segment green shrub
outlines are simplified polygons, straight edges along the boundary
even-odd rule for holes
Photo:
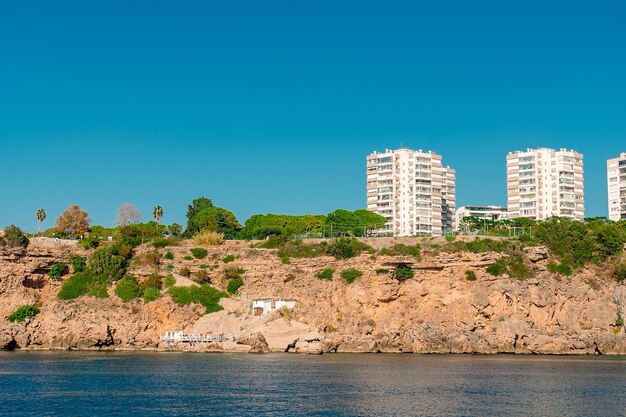
[[[414,277],[414,271],[410,266],[406,265],[398,265],[394,270],[393,274],[396,279],[401,282],[405,281]]]
[[[36,306],[30,305],[23,305],[15,310],[12,314],[7,317],[7,320],[13,322],[24,322],[28,317],[33,317],[41,311]]]
[[[167,288],[173,287],[176,283],[176,280],[174,276],[173,275],[169,275],[165,277],[164,286]]]
[[[618,327],[623,327],[624,325],[624,319],[623,319],[621,311],[618,310],[616,314],[615,326]]]
[[[48,274],[52,279],[57,281],[61,280],[64,275],[68,272],[68,265],[64,263],[57,263],[53,264]]]
[[[286,236],[278,235],[269,235],[265,241],[254,246],[258,248],[271,249],[276,249],[281,247],[285,245],[289,240]]]
[[[125,273],[127,263],[125,257],[120,255],[115,254],[114,250],[107,248],[99,249],[94,252],[89,259],[88,268],[96,275],[103,276],[110,281],[115,281],[121,278]]]
[[[29,240],[20,228],[14,225],[9,225],[4,230],[4,235],[2,241],[4,241],[7,246],[12,247],[20,247],[27,248],[30,242]]]
[[[283,260],[283,263],[290,258],[312,258],[324,255],[325,249],[321,244],[307,244],[298,239],[292,240],[286,242],[276,254]]]
[[[170,246],[175,246],[179,244],[180,240],[176,238],[168,238],[158,237],[160,238],[155,238],[155,239],[152,243],[153,247],[159,249],[164,248]]]
[[[506,266],[505,262],[503,258],[501,258],[486,268],[486,272],[492,275],[497,277],[500,276],[506,272]]]
[[[201,269],[207,269],[208,267],[208,265],[206,264],[200,264],[199,267]]]
[[[454,235],[447,235],[446,234],[445,239],[448,242],[452,242],[456,240],[456,236]]]
[[[142,293],[138,283],[134,277],[130,276],[126,276],[117,283],[115,288],[115,292],[117,296],[125,302],[140,297]]]
[[[182,267],[179,271],[179,274],[185,277],[189,278],[191,275],[191,271],[190,269],[186,267]]]
[[[467,281],[476,281],[477,278],[475,272],[472,270],[466,270],[465,273],[465,277]]]
[[[556,273],[567,276],[571,276],[572,272],[572,268],[565,264],[557,264],[553,262],[549,262],[547,266],[548,271],[552,273]]]
[[[57,296],[63,300],[75,299],[84,295],[88,292],[97,277],[95,277],[91,271],[84,271],[75,274],[66,281],[64,283]]]
[[[78,255],[71,255],[70,260],[72,265],[73,273],[77,273],[82,272],[85,270],[87,264],[86,262],[86,258],[83,257]]]
[[[193,260],[193,257],[189,255],[187,255],[182,259],[190,261]]]
[[[190,250],[193,256],[197,259],[204,259],[208,254],[208,253],[207,249],[201,248],[193,248]]]
[[[87,249],[95,249],[99,246],[100,240],[98,237],[88,237],[90,238],[85,238],[80,240],[78,244],[80,248]]]
[[[219,304],[220,299],[228,296],[228,294],[213,288],[207,285],[196,286],[182,287],[171,287],[168,292],[173,298],[176,303],[181,306],[196,303],[200,304],[205,307],[205,313],[210,313],[219,311],[224,309]]]
[[[368,245],[353,238],[347,238],[342,237],[332,240],[328,245],[326,252],[328,255],[333,256],[337,259],[346,259],[354,257],[362,252],[375,253],[374,249]]]
[[[528,278],[533,276],[533,272],[525,265],[523,256],[519,254],[512,254],[507,257],[501,258],[494,263],[487,267],[486,271],[493,276],[500,276],[506,273],[512,278],[523,279]]]
[[[221,260],[225,263],[229,263],[235,261],[236,258],[238,258],[234,255],[230,254],[226,256]]]
[[[170,251],[169,251],[164,255],[164,259],[169,260],[174,260],[174,254]]]
[[[506,242],[497,240],[489,239],[476,239],[476,240],[465,243],[465,247],[467,251],[474,253],[499,252],[503,252],[506,251],[508,246]]]
[[[396,244],[389,248],[382,248],[379,252],[380,255],[391,256],[411,256],[420,259],[421,255],[421,246],[418,244],[411,246],[403,244]]]
[[[383,275],[389,273],[389,270],[384,268],[379,268],[375,270],[375,271],[377,275]]]
[[[335,270],[330,268],[327,268],[317,274],[316,277],[321,280],[325,280],[332,281]]]
[[[108,298],[109,296],[106,286],[103,282],[98,282],[93,285],[87,292],[87,296],[90,296],[103,299]]]
[[[617,265],[615,269],[615,276],[617,281],[621,283],[626,281],[626,264],[620,264],[622,265]]]
[[[155,287],[147,287],[143,292],[143,296],[144,302],[148,303],[149,302],[154,301],[160,297],[160,289]]]
[[[230,294],[235,294],[238,290],[240,287],[244,285],[244,280],[240,277],[230,280],[227,285],[227,292]]]
[[[348,268],[350,269],[343,270],[341,273],[341,277],[345,282],[349,283],[353,283],[356,279],[362,277],[363,273],[357,269],[353,268]]]
[[[224,269],[224,278],[228,280],[231,280],[239,278],[245,273],[245,269],[234,267],[228,267]]]
[[[160,265],[161,259],[161,255],[159,252],[153,251],[155,252],[149,252],[145,253],[144,258],[146,264],[156,266]]]

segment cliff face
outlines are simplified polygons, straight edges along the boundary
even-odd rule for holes
[[[536,277],[524,280],[490,276],[484,269],[502,255],[495,253],[476,254],[466,253],[425,252],[420,261],[407,257],[373,256],[367,253],[341,262],[329,257],[291,260],[291,264],[283,264],[273,250],[253,249],[246,243],[236,242],[209,248],[209,256],[203,260],[184,260],[192,244],[186,243],[160,251],[172,251],[176,258],[171,262],[175,271],[184,266],[196,271],[201,263],[207,265],[214,286],[224,288],[223,268],[233,266],[243,268],[245,284],[222,317],[250,314],[252,299],[268,296],[297,299],[293,318],[319,330],[324,351],[478,353],[626,354],[626,335],[623,328],[615,328],[616,313],[626,307],[626,287],[605,276],[598,267],[584,269],[569,278],[551,274],[546,269],[548,255],[544,248],[530,248],[524,259]],[[0,252],[0,315],[4,318],[21,305],[39,303],[41,312],[27,323],[15,324],[2,321],[0,325],[0,347],[43,348],[95,348],[138,349],[159,347],[158,337],[166,330],[190,330],[204,313],[200,306],[178,307],[167,295],[146,305],[140,300],[124,303],[110,290],[110,298],[104,300],[88,297],[68,302],[55,298],[61,283],[52,281],[44,274],[54,262],[66,260],[75,248],[33,245],[24,253]],[[414,278],[401,282],[380,269],[391,269],[399,263],[410,264],[416,272]],[[358,268],[364,275],[349,285],[340,278],[339,273],[346,268]],[[133,273],[140,275],[154,272],[139,262],[144,252],[151,249],[139,248]],[[336,270],[332,281],[320,280],[314,276],[326,267]],[[476,273],[476,281],[468,281],[464,273],[469,269]],[[226,264],[221,259],[229,253],[237,257],[234,262]],[[165,275],[166,261],[159,268]]]

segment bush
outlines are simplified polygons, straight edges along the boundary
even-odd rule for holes
[[[234,255],[230,254],[226,256],[221,260],[225,263],[229,263],[235,261],[236,258],[238,258]]]
[[[202,269],[197,271],[193,274],[196,281],[198,282],[211,283],[211,279],[207,270]]]
[[[199,267],[201,269],[206,269],[210,267],[206,264],[200,264]]]
[[[497,240],[489,239],[476,239],[476,240],[465,243],[466,250],[473,253],[498,252],[502,252],[506,251],[508,246],[506,242]]]
[[[155,287],[147,287],[143,292],[143,294],[144,302],[148,303],[149,302],[154,301],[160,297],[160,289]]]
[[[244,285],[244,280],[240,277],[230,280],[227,285],[227,292],[230,294],[235,294],[238,290],[240,287]]]
[[[621,283],[622,282],[626,281],[626,264],[621,264],[623,265],[619,265],[616,267],[615,276],[617,281]]]
[[[71,255],[70,260],[72,265],[73,273],[77,273],[82,272],[85,270],[86,266],[86,260],[84,257],[77,255]]]
[[[203,259],[207,256],[208,252],[206,249],[202,248],[193,248],[190,250],[193,256],[197,259]]]
[[[27,248],[30,242],[29,240],[19,227],[14,225],[10,225],[4,229],[4,233],[3,240],[6,245],[10,247],[18,247]]]
[[[174,254],[170,251],[169,251],[164,255],[164,259],[169,260],[173,260],[174,258]]]
[[[68,272],[68,265],[64,263],[57,263],[53,264],[48,274],[52,279],[57,281],[61,280],[64,275]]]
[[[41,311],[36,306],[30,305],[23,305],[15,310],[12,314],[7,317],[7,320],[13,322],[24,322],[28,318],[33,317]]]
[[[87,238],[82,238],[79,242],[78,246],[84,249],[95,249],[99,246],[100,240],[98,237],[91,237]]]
[[[454,235],[447,235],[446,234],[445,239],[448,242],[452,242],[456,240],[456,236]]]
[[[240,278],[245,272],[245,270],[241,268],[233,267],[228,267],[224,269],[224,278],[227,280],[231,280]]]
[[[160,237],[155,239],[152,243],[153,247],[157,249],[161,249],[170,246],[175,246],[179,244],[180,243],[180,239],[174,238],[166,238]]]
[[[134,277],[130,276],[126,276],[117,283],[115,290],[116,295],[125,302],[140,297],[142,293],[138,283]]]
[[[156,266],[160,265],[161,259],[161,255],[159,252],[153,251],[155,252],[146,252],[144,256],[144,258],[146,265],[149,265]]]
[[[533,276],[533,272],[525,265],[523,256],[519,254],[512,254],[505,258],[501,258],[494,263],[487,267],[486,271],[493,276],[500,276],[506,273],[512,278],[523,279],[528,278]]]
[[[472,270],[466,270],[465,273],[465,277],[467,281],[476,281],[477,278],[475,272]]]
[[[321,280],[325,280],[332,281],[335,270],[330,268],[327,268],[317,274],[316,277]]]
[[[121,278],[125,272],[127,263],[125,257],[120,255],[115,255],[114,249],[110,248],[103,248],[95,251],[91,256],[88,263],[88,268],[96,275],[103,276],[110,281],[115,281]]]
[[[90,296],[103,299],[108,298],[109,296],[106,286],[103,282],[98,282],[91,287],[87,293],[87,296]]]
[[[191,276],[191,271],[190,269],[186,267],[182,267],[179,271],[179,274],[187,278]]]
[[[552,273],[556,273],[567,276],[571,276],[572,272],[572,268],[567,265],[562,263],[563,264],[557,264],[553,262],[549,262],[547,266],[548,271]]]
[[[341,272],[341,276],[344,281],[348,283],[353,283],[356,279],[362,277],[363,273],[357,269],[353,268],[349,268],[349,269],[344,270]]]
[[[328,255],[333,256],[337,259],[346,259],[354,257],[364,251],[370,253],[374,253],[373,248],[353,238],[347,238],[341,237],[334,240],[329,243],[326,252]]]
[[[615,326],[619,328],[624,326],[624,320],[622,316],[621,311],[618,310],[616,314]]]
[[[87,294],[93,284],[96,280],[96,278],[91,271],[84,271],[75,274],[66,281],[63,285],[57,296],[63,300],[68,300],[77,298]]]
[[[203,231],[196,234],[193,239],[195,244],[199,245],[216,246],[220,245],[224,240],[224,234],[211,231]]]
[[[312,258],[324,255],[325,249],[321,244],[307,244],[298,239],[292,240],[286,242],[277,253],[279,257],[286,264],[290,263],[288,258]]]
[[[176,283],[176,280],[174,276],[173,275],[169,275],[165,277],[164,286],[167,288],[173,287]]]
[[[375,270],[375,271],[377,275],[383,275],[388,273],[390,271],[387,269],[383,268],[379,268]]]
[[[173,298],[176,303],[181,306],[196,303],[200,304],[205,307],[206,314],[219,311],[224,309],[219,304],[220,299],[229,296],[225,293],[215,289],[208,285],[194,286],[184,287],[171,287],[168,292]]]
[[[254,246],[257,248],[272,249],[276,249],[284,246],[290,240],[286,236],[278,235],[269,235],[267,239],[263,242]]]
[[[414,271],[410,266],[406,265],[398,265],[394,270],[394,276],[397,280],[402,282],[412,278],[414,277]]]
[[[411,256],[420,259],[421,255],[421,246],[418,244],[411,246],[403,244],[396,244],[390,248],[382,248],[379,252],[380,255],[391,256]]]
[[[182,259],[190,261],[193,260],[193,257],[189,255],[186,256]]]
[[[151,287],[158,288],[156,289],[161,289],[163,286],[163,279],[157,274],[152,274],[147,277],[143,279],[139,285],[140,289],[145,292],[145,290]]]

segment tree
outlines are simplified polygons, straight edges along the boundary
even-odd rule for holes
[[[20,228],[14,225],[10,225],[4,229],[4,233],[3,237],[0,237],[0,245],[5,244],[10,247],[21,247],[26,248],[29,244],[29,239],[25,235]]]
[[[46,213],[44,209],[42,208],[40,208],[36,213],[36,217],[38,221],[39,225],[38,226],[38,234],[42,233],[41,232],[41,227],[43,222],[46,218]]]
[[[385,224],[387,220],[386,218],[378,214],[368,210],[364,209],[358,209],[354,213],[357,217],[359,224],[363,229],[365,236],[377,229],[381,229]]]
[[[141,212],[133,204],[126,202],[118,208],[117,213],[117,222],[118,226],[127,226],[131,224],[137,223],[141,216]]]
[[[233,213],[221,207],[214,206],[211,200],[204,197],[193,200],[192,204],[188,206],[187,215],[188,221],[184,236],[191,237],[195,234],[201,231],[213,231],[221,233],[228,239],[232,239],[239,230],[241,230],[241,226]]]
[[[79,205],[73,204],[68,207],[56,220],[56,227],[61,234],[72,237],[78,237],[89,231],[89,225],[91,221],[87,212],[81,209]]]
[[[178,237],[182,234],[182,227],[180,224],[176,223],[172,223],[168,228],[169,233],[173,236]]]
[[[164,214],[164,212],[163,208],[159,205],[158,205],[154,207],[153,212],[153,216],[158,225],[159,223],[160,225],[160,220]]]
[[[207,208],[213,207],[213,203],[210,199],[203,197],[192,200],[192,204],[188,205],[187,214],[186,212],[187,220],[187,228],[184,234],[187,237],[191,237],[195,233],[200,230],[196,223],[196,219],[199,212]]]

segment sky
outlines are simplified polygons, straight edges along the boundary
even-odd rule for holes
[[[587,217],[607,215],[606,160],[626,150],[626,1],[411,1],[221,2],[205,1],[163,2],[159,1],[39,2],[25,0],[0,4],[0,227],[15,223],[29,232],[36,229],[35,211],[41,207],[49,214],[43,227],[52,227],[57,216],[73,202],[88,211],[94,224],[114,226],[117,207],[128,201],[142,210],[144,222],[152,219],[152,209],[157,203],[166,210],[162,222],[185,224],[185,209],[193,198],[205,196],[236,214],[242,223],[253,213],[327,213],[337,208],[354,209],[365,207],[365,157],[373,151],[404,147],[435,151],[457,171],[457,205],[506,205],[505,159],[507,152],[530,147],[572,148],[584,154]]]

